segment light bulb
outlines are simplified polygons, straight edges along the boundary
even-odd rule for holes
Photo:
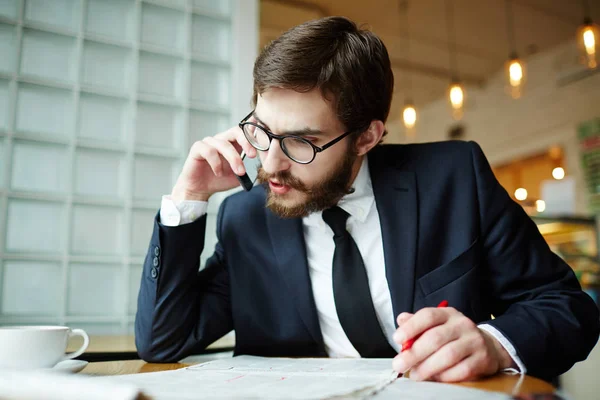
[[[565,172],[563,168],[561,167],[557,167],[553,169],[552,174],[553,178],[557,180],[560,180],[564,178],[565,176]]]
[[[405,127],[409,129],[414,127],[417,119],[417,115],[416,110],[414,106],[410,104],[408,104],[404,107],[403,114],[403,120]]]
[[[526,200],[528,195],[527,190],[523,188],[517,188],[514,194],[516,199],[520,201]]]
[[[584,46],[588,54],[595,54],[595,36],[593,31],[588,27],[588,28],[584,30],[583,35]]]
[[[540,213],[545,211],[546,207],[546,204],[544,200],[537,200],[535,204],[536,204],[536,211]]]
[[[525,69],[522,61],[514,53],[510,58],[505,64],[506,74],[506,78],[508,83],[507,87],[507,91],[512,97],[516,99],[520,97],[522,88],[524,84],[525,78]]]
[[[514,87],[518,86],[521,84],[523,77],[523,69],[521,64],[519,60],[518,59],[514,59],[510,61],[509,68],[509,73],[510,85]]]
[[[582,62],[590,69],[595,69],[598,65],[597,43],[600,32],[597,25],[588,20],[579,28],[578,37],[578,42],[580,50]]]
[[[458,109],[462,108],[464,100],[464,93],[463,89],[461,85],[457,83],[455,83],[451,85],[449,95],[451,104],[454,109]]]
[[[465,94],[463,87],[460,83],[455,82],[450,85],[449,91],[449,98],[452,109],[452,115],[455,120],[460,120],[463,115],[463,109]]]

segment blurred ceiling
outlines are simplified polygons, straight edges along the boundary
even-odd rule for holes
[[[260,42],[261,47],[287,29],[304,21],[330,15],[343,15],[360,24],[366,24],[384,40],[391,57],[396,82],[395,100],[403,103],[407,85],[411,88],[410,96],[418,106],[422,106],[445,95],[450,79],[450,60],[445,0],[261,0]],[[486,80],[503,68],[510,52],[507,28],[506,0],[452,0],[457,69],[461,80],[468,85],[483,85]],[[517,53],[522,57],[543,51],[575,38],[576,30],[583,20],[584,10],[582,0],[511,0]],[[588,0],[594,21],[600,21],[600,0]],[[408,30],[406,24],[406,12],[408,12]],[[407,55],[407,42],[410,50]]]

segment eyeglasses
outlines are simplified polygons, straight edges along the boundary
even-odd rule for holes
[[[267,151],[273,139],[277,139],[284,154],[292,160],[301,164],[308,164],[312,162],[318,153],[323,151],[337,143],[355,131],[349,131],[344,133],[331,141],[320,147],[315,145],[308,140],[300,136],[294,135],[276,135],[268,130],[264,127],[252,122],[246,121],[253,115],[254,110],[238,123],[246,138],[255,149],[262,151]]]

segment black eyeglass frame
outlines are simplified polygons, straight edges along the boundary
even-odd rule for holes
[[[321,152],[334,145],[349,135],[356,131],[348,131],[344,133],[322,146],[317,146],[303,137],[296,135],[277,135],[270,131],[266,128],[256,123],[246,121],[253,115],[254,110],[242,119],[238,125],[251,145],[256,149],[260,151],[265,151],[269,150],[273,139],[277,139],[284,154],[293,161],[302,164],[308,164],[315,160],[316,154]],[[287,138],[292,138],[308,144],[313,148],[313,155],[309,162],[300,161],[290,156],[283,144],[283,140]],[[251,125],[264,131],[269,139],[269,144],[267,148],[263,149],[255,146],[247,136],[244,127],[246,125]]]

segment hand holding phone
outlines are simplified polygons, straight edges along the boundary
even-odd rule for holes
[[[249,179],[253,182],[252,175],[256,174],[256,167],[252,170],[246,172],[246,165],[251,159],[247,156],[245,163],[241,157],[240,151],[253,156],[257,154],[256,150],[248,141],[239,127],[234,127],[211,137],[206,137],[192,145],[181,172],[171,193],[173,199],[177,201],[192,200],[207,201],[212,194],[235,188],[239,183],[239,175],[250,174]]]
[[[258,169],[260,166],[260,160],[258,156],[254,158],[247,157],[244,151],[240,155],[244,164],[246,172],[243,176],[236,175],[236,176],[241,185],[246,191],[250,191],[254,185],[258,174]]]

